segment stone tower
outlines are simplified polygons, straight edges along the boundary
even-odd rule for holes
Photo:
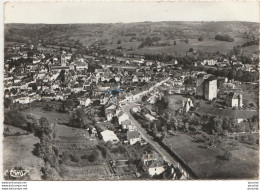
[[[211,100],[215,98],[217,98],[217,80],[213,78],[210,77],[204,81],[205,85],[204,83],[204,96],[206,100]]]

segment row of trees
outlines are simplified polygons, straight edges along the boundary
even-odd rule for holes
[[[230,36],[226,34],[224,35],[219,35],[221,34],[215,36],[215,40],[224,41],[231,42],[235,41],[233,40],[235,39]]]
[[[242,70],[238,70],[238,71],[234,69],[225,69],[208,68],[201,66],[202,67],[198,67],[195,69],[202,71],[206,71],[207,73],[215,75],[215,76],[226,77],[229,79],[234,79],[238,81],[247,82],[254,82],[258,80],[259,78],[259,73],[257,72],[251,72]]]
[[[240,46],[245,47],[255,45],[259,45],[259,39],[255,40],[254,40],[246,42]]]
[[[161,39],[161,38],[156,36],[154,37],[146,37],[139,46],[138,48],[142,48],[146,46],[149,46],[147,47],[152,46],[155,44],[153,43],[155,43],[162,40]]]

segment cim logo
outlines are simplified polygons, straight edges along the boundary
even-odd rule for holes
[[[25,169],[24,169],[21,167],[15,167],[11,169],[10,172],[10,176],[17,178],[25,176],[29,171]]]

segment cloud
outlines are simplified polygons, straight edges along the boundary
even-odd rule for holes
[[[257,1],[249,2],[114,2],[109,2],[9,2],[5,4],[5,23],[105,23],[128,22],[157,21],[244,21],[259,22],[259,5]]]

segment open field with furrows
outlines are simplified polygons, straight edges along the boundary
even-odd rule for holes
[[[239,179],[258,178],[258,162],[259,158],[258,155],[259,151],[247,147],[243,144],[238,143],[237,149],[231,151],[232,156],[228,161],[220,157],[224,152],[223,150],[217,147],[211,147],[205,148],[204,144],[200,142],[196,141],[196,139],[188,135],[184,134],[180,134],[168,138],[165,142],[176,154],[183,159],[197,176],[201,179]]]
[[[114,178],[113,173],[109,166],[105,163],[105,164],[89,166],[81,167],[74,167],[62,165],[60,168],[63,175],[64,180],[97,180],[108,179],[112,179]]]
[[[34,144],[39,143],[39,139],[32,134],[28,134],[30,135],[12,136],[4,137],[3,142],[3,171],[9,170],[14,167],[16,166],[20,166],[24,168],[25,169],[29,170],[29,175],[31,180],[41,180],[41,176],[42,174],[40,171],[41,167],[44,167],[44,161],[41,159],[35,156],[32,152],[34,148]]]
[[[79,129],[73,128],[63,125],[56,124],[54,128],[55,138],[54,137],[55,144],[59,150],[59,152],[61,152],[73,150],[80,150],[91,149],[95,149],[97,144],[98,143],[96,139],[89,139],[89,135],[87,131],[83,129]]]

